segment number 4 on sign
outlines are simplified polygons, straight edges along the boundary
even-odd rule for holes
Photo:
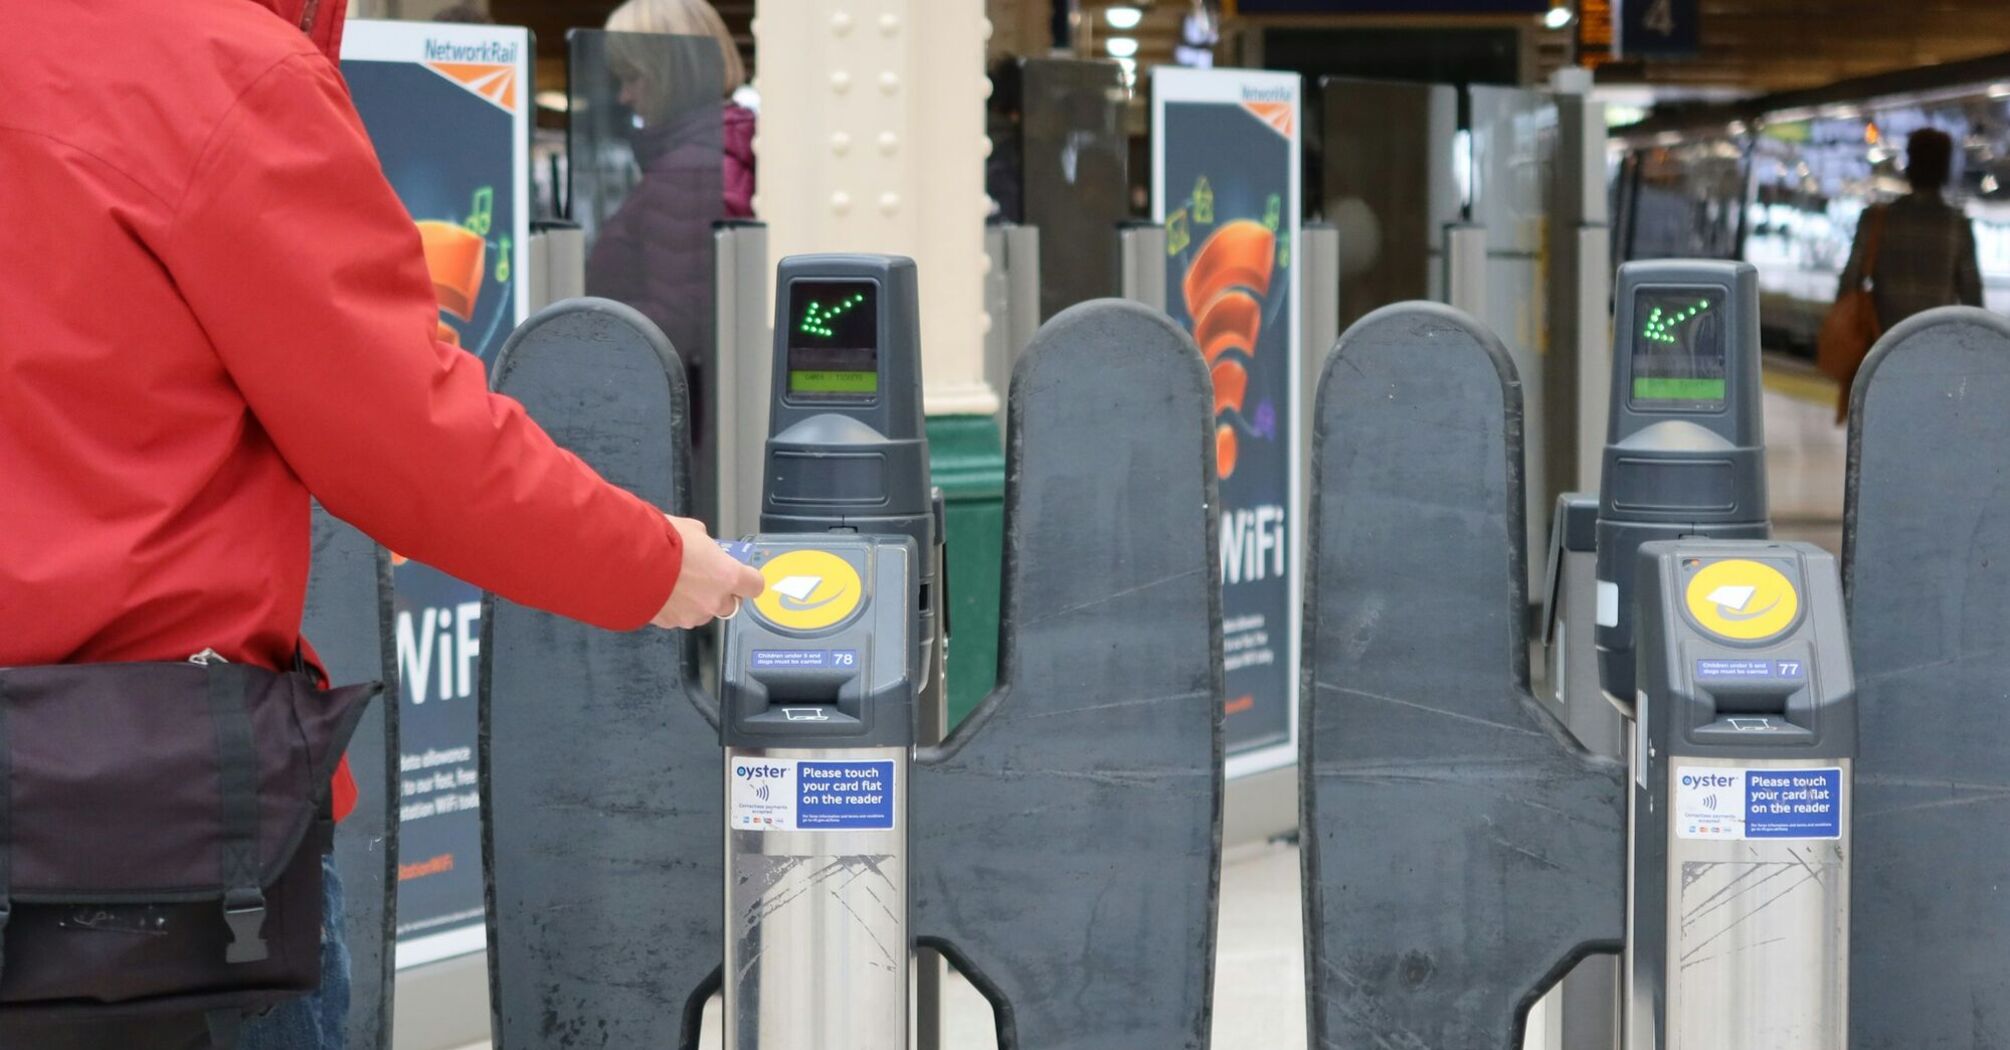
[[[1659,33],[1664,36],[1672,36],[1675,32],[1673,0],[1650,0],[1643,21],[1644,27]]]

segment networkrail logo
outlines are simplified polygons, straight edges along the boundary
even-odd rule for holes
[[[1290,86],[1264,87],[1244,85],[1241,90],[1241,103],[1246,110],[1284,137],[1290,138],[1294,132],[1296,112],[1296,102],[1295,91]]]
[[[509,112],[517,112],[520,48],[519,43],[494,40],[461,42],[428,37],[422,53],[427,67]]]
[[[424,46],[424,59],[429,62],[506,64],[517,63],[519,49],[517,44],[491,40],[474,43],[463,43],[436,39],[428,37]]]

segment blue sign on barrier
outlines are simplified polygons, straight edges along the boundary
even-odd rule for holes
[[[1835,839],[1841,837],[1842,771],[1839,767],[1766,769],[1696,766],[1676,769],[1673,815],[1678,837],[1686,839],[1744,840],[1749,839],[1786,840]]]
[[[858,654],[855,650],[791,649],[756,649],[750,653],[750,666],[755,669],[843,669],[856,667]]]
[[[1742,659],[1697,659],[1695,667],[1695,678],[1699,681],[1803,681],[1807,674],[1805,661],[1795,660]]]
[[[798,764],[797,776],[798,796],[797,825],[800,829],[851,830],[886,830],[894,827],[893,794],[894,763],[890,761],[842,762],[819,762],[803,761]]]
[[[1746,774],[1746,822],[1745,837],[1753,839],[1832,839],[1840,837],[1842,784],[1840,768],[1780,770],[1749,770]]]
[[[896,816],[893,806],[895,763],[889,760],[833,761],[772,758],[742,761],[732,768],[730,824],[737,829],[790,831],[889,830],[895,826]],[[829,711],[821,704],[783,710],[802,713],[807,721],[822,721]]]

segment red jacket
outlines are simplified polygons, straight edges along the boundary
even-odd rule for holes
[[[334,63],[344,0],[40,0],[0,3],[0,239],[0,665],[179,659],[210,647],[233,660],[282,667],[298,645],[309,559],[309,494],[392,549],[515,600],[612,629],[638,628],[663,605],[680,570],[680,541],[660,513],[555,446],[513,400],[490,394],[478,359],[434,340],[438,311],[415,226],[385,180]]]

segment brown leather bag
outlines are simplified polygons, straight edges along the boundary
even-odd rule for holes
[[[1818,337],[1816,363],[1819,370],[1837,381],[1840,387],[1836,415],[1838,423],[1846,419],[1854,380],[1863,361],[1883,332],[1871,290],[1887,212],[1883,205],[1867,210],[1864,218],[1869,224],[1860,279],[1855,287],[1842,289],[1826,315]]]

